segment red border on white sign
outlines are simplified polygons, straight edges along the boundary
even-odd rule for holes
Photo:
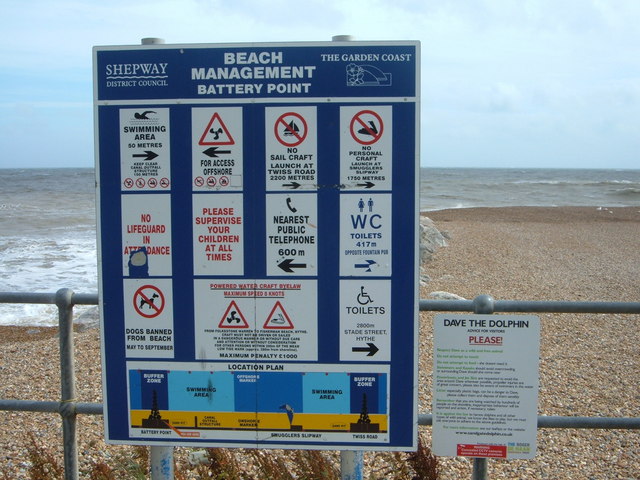
[[[161,314],[165,305],[165,299],[164,295],[160,289],[153,285],[144,285],[136,290],[133,296],[133,305],[136,312],[140,315],[146,318],[154,318]],[[152,311],[151,315],[140,311],[144,305],[147,305]],[[144,291],[146,289],[150,289],[157,292],[150,296],[145,294]],[[160,298],[160,305],[155,305],[155,298]],[[137,301],[139,297],[141,301]]]
[[[243,314],[234,300],[232,300],[227,308],[218,325],[218,328],[222,328],[241,329],[249,328],[249,324]],[[232,310],[233,307],[232,320],[236,320],[236,323],[232,325],[230,320],[228,318],[229,314]],[[236,312],[239,317],[235,317]]]
[[[280,301],[277,301],[274,306],[267,318],[263,326],[264,329],[293,329],[294,327],[289,316]],[[283,314],[276,316],[278,308]]]
[[[212,116],[199,140],[199,145],[231,145],[236,144],[234,140],[218,112],[215,112]],[[217,121],[224,134],[227,138],[224,140],[208,140],[207,142],[207,137],[212,129],[212,127],[216,121]]]
[[[355,141],[363,145],[371,145],[377,142],[382,136],[384,129],[384,124],[382,119],[379,114],[371,110],[364,110],[357,113],[352,119],[350,125],[350,131],[351,135]],[[364,114],[373,116],[379,123],[380,127],[377,132],[372,129],[372,127],[361,118]],[[364,140],[358,136],[359,130],[361,130],[364,129],[372,138],[372,140]]]
[[[279,143],[287,147],[294,147],[300,145],[306,138],[308,134],[308,128],[307,123],[303,116],[295,112],[288,112],[281,115],[276,121],[274,125],[274,134]],[[290,127],[289,123],[284,118],[288,116],[292,116],[301,121],[303,128],[303,132],[301,134]],[[285,138],[284,139],[285,132],[287,132],[296,139],[292,142],[287,142]],[[279,127],[284,126],[284,132],[281,134]]]

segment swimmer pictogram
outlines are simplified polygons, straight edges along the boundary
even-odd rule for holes
[[[137,119],[147,120],[149,119],[148,114],[152,113],[154,114],[157,112],[153,111],[145,111],[141,112],[135,112],[134,114],[134,118]]]

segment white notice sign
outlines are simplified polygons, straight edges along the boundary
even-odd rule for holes
[[[170,155],[169,108],[159,108],[149,109],[141,108],[139,109],[123,109],[119,110],[120,125],[121,188],[125,191],[168,191],[171,185],[170,162]]]
[[[123,275],[134,278],[172,275],[170,195],[164,194],[149,194],[147,195],[122,195],[122,211]]]
[[[222,190],[238,190],[242,188],[243,176],[242,107],[223,107],[215,108],[192,108],[192,156],[193,190],[199,191]]]
[[[392,110],[390,106],[378,106],[372,107],[341,107],[340,111],[341,133],[340,143],[341,173],[341,183],[352,188],[371,191],[392,190]]]
[[[390,361],[391,357],[390,347],[391,325],[390,313],[391,309],[391,280],[368,280],[340,280],[340,361]]]
[[[266,167],[266,180],[267,190],[276,191],[305,190],[315,190],[317,186],[317,140],[316,107],[269,107],[265,109]]]
[[[267,276],[283,275],[293,276],[298,275],[308,276],[317,274],[317,196],[313,194],[267,194],[266,199],[267,257]]]
[[[222,274],[237,275],[242,275],[244,271],[244,254],[243,205],[242,194],[195,194],[193,198],[193,228],[194,274],[199,275],[218,275]]]
[[[224,279],[220,280],[198,280],[194,281],[195,311],[195,332],[196,358],[206,360],[268,360],[273,361],[294,360],[317,361],[317,332],[318,324],[316,299],[317,291],[317,280],[290,281]]]
[[[537,316],[513,315],[437,314],[434,320],[433,450],[436,455],[518,459],[534,458],[536,451],[539,341],[540,335],[540,322]]]
[[[340,239],[340,274],[344,276],[391,276],[391,194],[372,194],[363,192],[362,194],[348,194],[341,195]]]
[[[127,358],[174,358],[172,279],[123,279],[126,354]]]

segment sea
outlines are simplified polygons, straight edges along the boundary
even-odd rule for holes
[[[95,181],[93,169],[62,169],[0,169],[0,292],[54,292],[61,288],[70,288],[79,293],[93,293],[98,291],[96,243]],[[478,207],[532,206],[582,206],[605,207],[640,206],[640,170],[422,168],[420,182],[420,209],[424,212],[444,209]],[[26,305],[0,304],[0,325],[37,326],[57,325],[57,308],[51,305]],[[97,306],[77,306],[75,322],[82,324],[94,324],[98,318]]]

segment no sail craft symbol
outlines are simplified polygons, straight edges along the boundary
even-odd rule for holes
[[[308,132],[308,127],[305,119],[299,114],[295,112],[287,112],[280,116],[276,121],[274,127],[274,134],[279,143],[280,143],[286,147],[294,147],[299,145],[306,139]]]

